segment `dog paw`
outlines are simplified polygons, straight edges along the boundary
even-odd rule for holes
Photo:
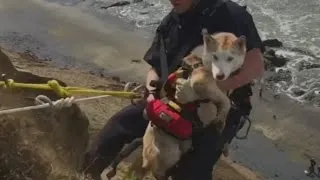
[[[184,92],[180,91],[179,91],[175,93],[175,99],[179,102],[183,104],[190,102],[188,101],[188,97]]]
[[[182,78],[178,78],[177,80],[176,87],[175,98],[176,98],[178,102],[183,103],[183,104],[186,103],[193,101],[196,99],[197,99],[197,97],[191,86],[189,81]]]

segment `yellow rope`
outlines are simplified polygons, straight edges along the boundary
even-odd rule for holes
[[[0,81],[0,87],[9,88],[23,88],[41,90],[51,90],[55,92],[58,95],[63,98],[69,97],[74,94],[78,93],[79,94],[91,94],[108,95],[123,98],[127,98],[132,99],[141,97],[141,95],[135,92],[119,91],[110,91],[96,90],[87,88],[75,87],[64,87],[59,84],[56,80],[51,80],[46,83],[48,84],[42,84],[22,83],[18,83],[16,82],[12,79],[8,79],[5,81]]]

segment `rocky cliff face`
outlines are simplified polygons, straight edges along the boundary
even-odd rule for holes
[[[30,179],[34,180],[57,179],[66,179],[68,178],[75,179],[77,175],[75,171],[81,163],[83,155],[89,139],[88,130],[89,122],[87,118],[76,104],[71,107],[60,109],[54,109],[50,108],[16,113],[5,115],[0,115],[0,179]],[[47,96],[54,100],[58,98],[54,93],[48,91],[5,89],[0,89],[0,110],[26,106],[34,105],[34,99],[37,95],[42,94]],[[6,54],[0,51],[0,73],[5,73],[7,78],[11,78],[18,82],[39,83],[46,83],[50,78],[41,77],[28,72],[19,71],[15,68]],[[66,84],[60,81],[64,85]]]

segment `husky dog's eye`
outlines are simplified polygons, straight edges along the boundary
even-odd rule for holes
[[[219,58],[215,55],[213,55],[213,59],[217,61],[218,59]]]
[[[232,57],[228,57],[227,60],[229,62],[233,61],[234,58]]]

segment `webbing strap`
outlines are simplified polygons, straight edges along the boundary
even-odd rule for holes
[[[168,66],[167,57],[164,41],[164,39],[160,31],[159,35],[160,45],[160,52],[161,74],[160,81],[163,82],[167,79],[169,74],[168,69],[169,71]]]

